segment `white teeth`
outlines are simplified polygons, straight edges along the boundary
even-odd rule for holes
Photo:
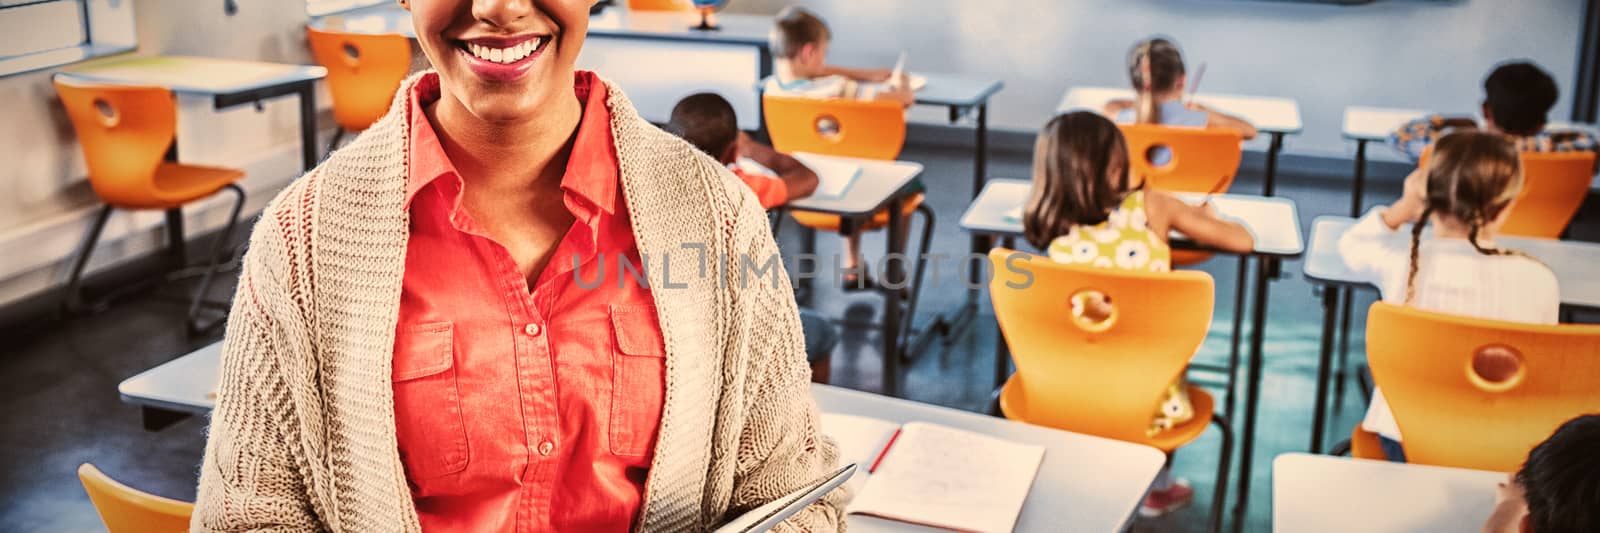
[[[507,64],[517,62],[533,54],[539,47],[542,41],[536,38],[521,43],[509,48],[497,49],[471,43],[467,43],[466,50],[476,57],[488,61]]]

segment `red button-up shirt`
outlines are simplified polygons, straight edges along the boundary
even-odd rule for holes
[[[492,238],[461,205],[462,182],[422,109],[440,96],[437,74],[422,79],[411,96],[407,202],[411,218],[393,367],[396,424],[399,452],[424,531],[627,531],[638,514],[662,410],[665,350],[651,294],[630,275],[618,276],[618,256],[642,266],[619,184],[619,172],[604,84],[591,73],[579,72],[575,84],[584,111],[561,184],[565,205],[576,219],[531,290],[507,249]],[[582,280],[574,278],[574,256],[581,261]],[[593,286],[603,267],[605,283]]]

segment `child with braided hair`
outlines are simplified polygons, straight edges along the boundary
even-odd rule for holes
[[[1346,265],[1359,277],[1378,286],[1385,301],[1432,311],[1494,320],[1546,324],[1557,324],[1560,301],[1555,275],[1546,265],[1522,253],[1495,247],[1494,239],[1522,186],[1523,174],[1515,145],[1502,135],[1475,130],[1448,134],[1436,143],[1430,161],[1407,177],[1402,198],[1390,206],[1376,207],[1345,233],[1338,246]],[[1393,461],[1405,461],[1400,434],[1380,390],[1376,390],[1361,427],[1379,435],[1386,456]],[[1407,224],[1413,224],[1407,233],[1400,230]]]

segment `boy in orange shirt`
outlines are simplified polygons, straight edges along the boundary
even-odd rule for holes
[[[779,153],[768,146],[752,140],[743,132],[738,129],[736,113],[731,104],[719,95],[711,93],[699,93],[684,98],[672,110],[667,129],[686,140],[725,165],[753,191],[763,207],[769,209],[812,194],[818,185],[818,176],[809,168],[791,156]],[[749,159],[773,171],[775,176],[747,171],[736,163],[740,157]]]

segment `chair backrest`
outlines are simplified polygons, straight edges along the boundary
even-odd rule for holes
[[[628,0],[628,9],[635,11],[693,11],[694,7],[691,0]]]
[[[1585,199],[1595,171],[1596,153],[1587,151],[1568,152],[1521,152],[1520,157],[1524,172],[1524,186],[1510,208],[1505,224],[1500,228],[1500,233],[1508,235],[1541,238],[1559,238]],[[1427,168],[1434,147],[1428,146],[1419,157],[1418,168]]]
[[[307,31],[311,50],[316,61],[328,71],[327,82],[332,97],[334,116],[337,123],[347,131],[360,131],[367,128],[387,112],[400,85],[409,73],[412,60],[410,40],[400,34],[367,34],[320,30],[308,27]]]
[[[155,188],[154,175],[174,140],[176,125],[176,107],[170,90],[160,87],[145,87],[91,83],[67,76],[55,76],[53,83],[76,133],[86,161],[91,186],[102,200],[113,205],[131,207],[163,204]]]
[[[1179,376],[1205,339],[1210,327],[1215,296],[1212,277],[1200,271],[1144,272],[1061,264],[1044,257],[998,248],[989,253],[994,276],[989,286],[995,313],[1017,369],[1017,380],[1028,406],[1027,422],[1132,442],[1144,442],[1155,409],[1169,385]],[[1097,291],[1109,297],[1115,311],[1106,321],[1093,325],[1073,318],[1072,297],[1086,291]]]
[[[763,98],[764,116],[769,135],[776,150],[786,153],[802,152],[880,160],[894,160],[899,156],[906,138],[906,120],[904,108],[898,102],[835,98],[827,99],[767,94]]]
[[[1176,127],[1151,124],[1125,124],[1119,126],[1128,145],[1130,173],[1134,183],[1146,183],[1153,188],[1164,191],[1206,193],[1227,191],[1236,176],[1242,157],[1242,136],[1236,131],[1228,129]],[[1151,151],[1164,147],[1170,154],[1170,158],[1164,165],[1155,165],[1151,158]]]
[[[1596,155],[1593,151],[1574,152],[1521,153],[1525,179],[1523,188],[1500,230],[1502,234],[1546,238],[1559,238],[1584,201],[1594,175]]]
[[[1533,447],[1547,437],[1562,423],[1578,415],[1600,412],[1600,326],[1521,324],[1445,315],[1379,302],[1370,307],[1366,337],[1369,362],[1376,385],[1382,388],[1402,434],[1408,462],[1433,465],[1499,471],[1517,470]],[[1517,361],[1510,378],[1498,382],[1474,368],[1495,361]]]
[[[188,531],[193,508],[192,504],[146,493],[124,485],[110,478],[91,464],[85,463],[78,468],[78,476],[97,511],[111,533],[172,533]]]

